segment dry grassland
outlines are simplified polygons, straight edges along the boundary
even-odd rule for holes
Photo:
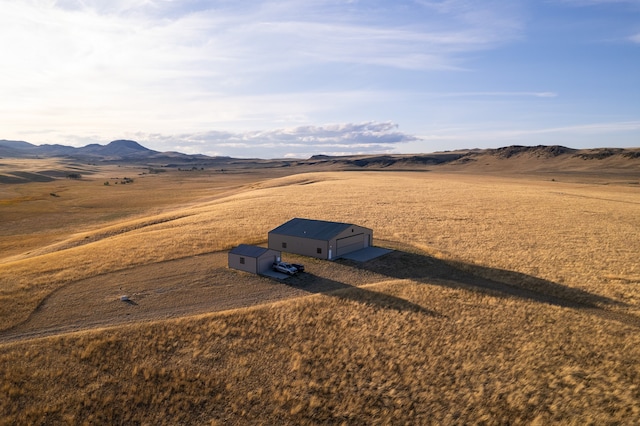
[[[378,277],[368,283],[331,278],[344,284],[341,289],[296,299],[202,316],[120,326],[0,345],[2,388],[0,416],[7,424],[20,423],[270,423],[469,423],[504,424],[565,422],[578,424],[635,423],[640,416],[640,384],[638,317],[640,313],[640,237],[640,194],[637,187],[475,175],[401,172],[331,172],[302,174],[272,179],[254,176],[227,188],[220,177],[204,176],[191,187],[171,188],[171,176],[147,176],[117,190],[148,194],[148,202],[136,206],[135,196],[117,198],[124,217],[79,221],[80,230],[47,238],[41,246],[14,230],[9,241],[24,241],[30,252],[14,250],[0,260],[0,328],[7,329],[27,319],[46,296],[72,283],[130,268],[225,250],[239,243],[263,243],[269,230],[295,216],[357,223],[374,229],[374,238],[401,249],[396,270],[390,262],[362,266],[340,264]],[[79,195],[109,189],[82,182],[65,182],[70,200],[77,183]],[[459,271],[461,275],[437,276],[429,271],[439,261]],[[166,199],[157,208],[151,200],[167,192],[182,194],[174,205]],[[483,279],[507,283],[507,287],[482,288]],[[535,299],[525,294],[541,294],[553,302]]]
[[[504,299],[462,289],[450,289],[408,281],[390,281],[361,289],[355,288],[260,307],[198,317],[75,334],[1,347],[3,396],[0,407],[5,424],[25,423],[196,424],[258,423],[275,424],[359,423],[423,424],[427,423],[546,424],[557,422],[581,424],[633,423],[640,416],[639,365],[640,348],[637,330],[553,306]]]

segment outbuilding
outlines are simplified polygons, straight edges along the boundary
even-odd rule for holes
[[[332,260],[352,252],[357,251],[372,245],[372,229],[352,224],[300,218],[295,218],[268,232],[268,245],[270,249],[324,259]]]
[[[262,247],[244,244],[241,244],[231,250],[228,254],[228,267],[257,274],[260,274],[271,270],[273,262],[280,259],[281,253],[280,251]]]

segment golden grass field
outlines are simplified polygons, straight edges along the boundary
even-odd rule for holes
[[[428,171],[321,171],[257,169],[224,174],[211,171],[148,174],[138,167],[84,166],[82,179],[0,186],[0,376],[0,424],[328,424],[634,424],[640,422],[640,237],[640,188],[636,182],[599,176],[458,172],[445,168]],[[284,283],[226,268],[226,250],[240,243],[264,244],[269,230],[294,217],[351,222],[374,229],[374,244],[394,249],[390,255],[362,264],[343,261],[332,263],[289,256],[306,264],[308,273]],[[129,176],[133,184],[105,186],[103,181]],[[120,302],[119,295],[128,293],[133,303]]]

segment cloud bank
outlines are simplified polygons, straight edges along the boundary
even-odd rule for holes
[[[225,155],[244,158],[266,158],[283,157],[306,158],[314,154],[341,155],[392,152],[397,144],[418,141],[417,137],[400,132],[397,124],[389,122],[357,123],[330,124],[321,126],[307,126],[259,131],[236,132],[220,131],[210,131],[198,133],[173,135],[147,134],[140,133],[133,135],[137,140],[157,150],[169,150],[178,146],[183,153],[203,153],[209,155]]]

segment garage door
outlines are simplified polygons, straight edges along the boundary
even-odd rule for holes
[[[365,247],[365,233],[354,235],[336,240],[336,255],[340,256],[353,251],[359,250]]]

